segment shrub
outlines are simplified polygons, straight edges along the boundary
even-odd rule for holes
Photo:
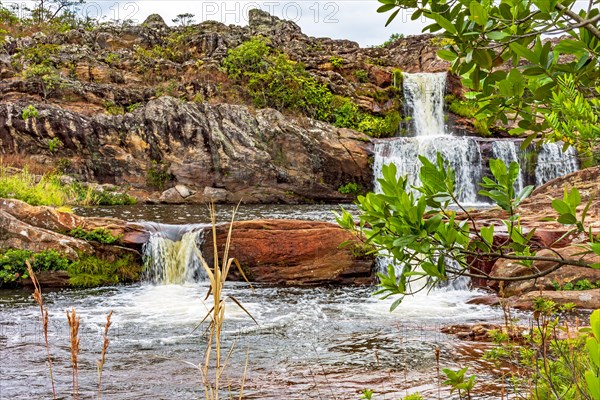
[[[146,182],[148,186],[153,187],[160,190],[164,189],[166,183],[171,180],[171,176],[168,172],[168,166],[160,162],[152,161],[151,165],[148,169],[146,176]]]
[[[111,115],[121,115],[125,113],[125,111],[124,107],[115,103],[111,101],[108,101],[104,103],[104,109],[105,107],[107,113]]]
[[[68,233],[70,236],[88,241],[95,241],[104,244],[113,244],[118,242],[121,236],[113,236],[111,232],[103,228],[98,228],[91,231],[86,231],[80,227],[70,230]]]
[[[360,69],[361,70],[356,70],[354,73],[355,77],[357,78],[359,82],[364,83],[368,82],[369,80],[369,76],[366,70]]]
[[[404,34],[398,33],[394,33],[390,35],[390,36],[384,43],[376,47],[386,47],[392,44],[397,41],[397,40],[402,39],[405,37]]]
[[[9,249],[0,254],[0,286],[10,285],[19,279],[28,277],[26,262],[29,259],[34,272],[66,270],[71,262],[66,258],[62,256],[55,250],[47,250],[37,253],[26,250],[14,249]]]
[[[80,259],[72,263],[67,269],[70,279],[70,285],[77,287],[95,287],[105,285],[114,285],[120,283],[126,283],[135,281],[139,279],[142,269],[140,265],[130,256],[123,257],[113,262],[106,261],[93,256],[80,256]]]
[[[48,140],[48,149],[53,153],[60,148],[63,147],[63,143],[59,138],[55,137]]]
[[[342,185],[338,188],[338,192],[342,194],[348,194],[357,195],[361,193],[362,189],[361,185],[358,184],[354,182],[351,182],[344,185]]]
[[[34,106],[30,104],[30,105],[23,109],[22,114],[22,116],[23,120],[27,120],[31,118],[36,118],[40,115],[38,111]]]
[[[268,46],[267,39],[255,37],[250,40],[243,43],[239,46],[228,51],[228,54],[223,63],[224,68],[229,76],[235,79],[243,75],[258,73],[265,73],[268,69],[267,55],[271,52]]]
[[[329,61],[335,69],[341,69],[344,65],[345,63],[344,59],[340,57],[334,56],[329,59]]]
[[[105,57],[104,61],[111,66],[121,61],[121,55],[117,53],[110,53]]]
[[[9,174],[7,170],[0,167],[0,197],[5,198],[14,198],[35,206],[39,205],[62,206],[74,200],[73,195],[70,191],[61,184],[57,176],[53,175],[45,175],[38,180],[25,169],[21,173]]]

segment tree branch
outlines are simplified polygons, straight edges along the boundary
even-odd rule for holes
[[[592,24],[598,20],[598,16],[589,20],[587,20],[580,16],[576,13],[563,5],[561,3],[557,3],[555,8],[563,12],[572,19],[578,22],[581,26],[589,31],[593,35],[600,40],[600,31]]]

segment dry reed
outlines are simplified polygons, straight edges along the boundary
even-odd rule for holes
[[[100,359],[97,364],[98,374],[98,399],[102,398],[101,397],[101,391],[102,373],[104,366],[106,358],[107,351],[110,343],[108,336],[108,332],[111,325],[111,318],[113,313],[112,309],[107,316],[107,320],[104,329],[103,341],[103,345]]]
[[[43,304],[43,298],[40,286],[36,276],[33,270],[29,261],[26,261],[28,272],[34,286],[34,290],[33,297],[39,306],[40,307],[40,311],[44,337],[49,369],[49,373],[52,387],[53,399],[57,400],[53,371],[53,365],[50,350],[48,336],[48,329],[49,315],[48,310]]]
[[[208,340],[203,364],[199,366],[206,398],[212,400],[218,400],[221,383],[221,379],[236,343],[234,342],[223,361],[221,344],[223,323],[225,319],[225,300],[230,299],[256,322],[239,301],[232,296],[222,297],[223,290],[231,267],[235,264],[242,276],[248,281],[238,261],[234,258],[229,258],[233,228],[233,224],[239,205],[233,210],[221,262],[219,262],[219,252],[217,240],[217,226],[215,205],[211,204],[210,209],[213,243],[213,268],[208,265],[200,251],[196,248],[197,255],[209,279],[210,287],[206,299],[212,296],[213,306],[201,323],[210,318],[210,324],[208,328]],[[212,379],[208,376],[211,372],[211,362],[214,358],[214,375]],[[245,375],[244,371],[239,399],[242,399]]]
[[[70,349],[71,353],[72,373],[73,399],[78,399],[79,397],[78,390],[79,386],[78,379],[78,355],[80,351],[80,342],[79,333],[80,321],[80,317],[78,317],[74,308],[73,307],[71,313],[68,311],[66,311],[67,318],[70,329]]]

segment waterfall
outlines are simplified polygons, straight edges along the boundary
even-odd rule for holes
[[[566,175],[579,170],[579,164],[576,149],[572,146],[568,148],[566,152],[562,152],[563,142],[556,142],[554,143],[544,143],[537,156],[537,161],[535,171],[535,182],[537,186],[542,185],[549,181],[558,177]]]
[[[411,185],[420,185],[419,170],[421,165],[417,155],[422,155],[431,160],[435,160],[437,152],[441,153],[455,171],[456,177],[456,190],[460,201],[466,204],[473,205],[478,204],[478,188],[477,183],[482,179],[482,158],[478,143],[470,137],[453,137],[449,135],[443,136],[429,136],[414,138],[400,138],[389,141],[381,141],[375,145],[375,157],[373,167],[375,177],[382,177],[382,166],[392,163],[396,164],[399,176],[407,176]],[[375,191],[380,192],[380,185],[376,178],[375,185]]]
[[[198,281],[206,279],[206,275],[200,261],[197,251],[200,252],[204,239],[204,232],[207,225],[185,225],[181,226],[160,224],[144,224],[151,234],[143,249],[143,254],[146,280],[160,284],[180,284]]]
[[[492,142],[492,150],[494,158],[502,160],[508,167],[512,162],[516,162],[521,165],[518,149],[518,144],[511,140],[497,140]],[[519,175],[515,184],[515,189],[516,193],[521,192],[525,186],[525,181],[523,168],[520,168]]]
[[[411,123],[414,134],[418,136],[433,136],[446,134],[444,107],[444,97],[446,85],[446,72],[440,73],[420,73],[412,74],[404,73],[404,95],[406,103],[406,108],[412,118]]]

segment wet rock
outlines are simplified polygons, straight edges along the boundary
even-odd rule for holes
[[[70,287],[69,276],[66,271],[40,271],[35,274],[39,285],[43,288],[66,288]],[[30,277],[25,279],[21,279],[20,282],[23,286],[28,287],[32,287],[34,286]]]
[[[249,280],[257,282],[292,285],[343,284],[371,284],[373,277],[374,259],[370,257],[358,257],[351,252],[352,246],[340,247],[342,243],[349,241],[361,245],[354,236],[333,224],[320,222],[281,220],[235,221],[233,231],[233,238],[231,244],[230,255],[237,258]],[[224,248],[228,225],[223,225],[218,228],[217,240],[221,253]],[[211,266],[213,254],[211,240],[205,240],[202,251]],[[240,280],[240,274],[233,276]]]
[[[204,199],[208,201],[217,202],[215,203],[225,202],[229,196],[229,192],[227,190],[216,188],[210,187],[206,187],[203,192]]]

